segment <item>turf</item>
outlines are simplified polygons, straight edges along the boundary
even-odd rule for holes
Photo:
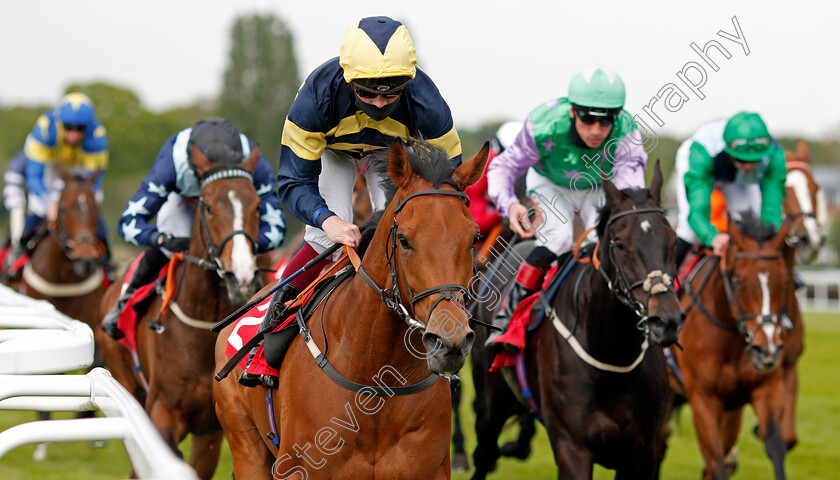
[[[840,462],[840,448],[836,442],[840,424],[840,373],[836,367],[840,361],[840,314],[809,314],[806,318],[806,352],[800,364],[800,399],[798,407],[799,444],[786,459],[788,478],[817,479],[838,478],[836,469]],[[0,479],[41,480],[95,479],[124,478],[129,475],[130,467],[128,458],[120,442],[109,442],[106,447],[93,449],[85,442],[50,444],[46,462],[34,462],[31,458],[35,446],[19,447],[0,459]],[[670,441],[662,477],[666,479],[696,479],[701,477],[702,462],[691,420],[690,409],[685,408],[680,414]],[[541,426],[533,444],[535,453],[526,461],[501,459],[497,470],[489,478],[504,479],[556,478],[556,471],[545,430]],[[756,420],[752,411],[747,409],[738,446],[740,450],[740,467],[734,478],[772,478],[772,471],[762,444],[751,432]],[[474,396],[469,375],[465,369],[462,409],[469,453],[476,447],[471,403]],[[0,429],[34,420],[36,415],[30,412],[0,411]],[[232,470],[230,453],[225,445],[215,479],[230,479]],[[596,468],[595,479],[612,478],[614,472]],[[453,479],[468,479],[472,472],[453,473]],[[503,438],[514,438],[517,428],[511,427]],[[71,418],[71,413],[60,413],[56,418]],[[188,440],[181,445],[182,451],[188,451]]]

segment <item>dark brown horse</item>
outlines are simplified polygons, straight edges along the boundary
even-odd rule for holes
[[[682,313],[673,288],[676,237],[660,207],[661,171],[657,163],[650,189],[617,190],[608,179],[603,182],[606,201],[598,226],[599,246],[594,255],[598,262],[573,264],[551,301],[544,320],[528,337],[525,355],[526,375],[550,438],[560,479],[591,478],[593,463],[617,470],[617,478],[654,478],[656,471],[655,437],[666,415],[668,385],[662,349],[648,344],[669,345],[676,341],[682,321]],[[495,393],[478,391],[485,385],[494,383],[485,369],[481,383],[477,380],[477,396],[491,408],[477,414],[477,434],[479,443],[474,454],[475,479],[483,479],[495,465],[499,452],[497,444],[498,434],[509,415],[522,412],[509,407],[498,412],[495,407],[508,404],[486,396]],[[495,308],[480,308],[481,315],[492,317]]]
[[[213,368],[213,351],[217,335],[208,330],[214,323],[232,311],[256,290],[255,241],[258,234],[258,209],[260,201],[251,178],[260,153],[256,147],[247,160],[239,164],[225,165],[213,164],[193,146],[190,153],[201,179],[201,191],[192,230],[190,247],[184,260],[173,273],[176,289],[159,325],[153,320],[161,309],[161,299],[157,296],[143,317],[138,320],[137,343],[140,375],[135,374],[133,358],[124,347],[99,330],[105,360],[116,379],[144,405],[151,419],[163,437],[178,453],[177,446],[189,433],[194,434],[189,462],[201,478],[210,479],[215,471],[221,447],[222,433],[214,410],[212,386]],[[101,309],[102,314],[109,311],[116,302],[122,282],[117,282],[106,293]],[[156,331],[147,327],[156,325]]]
[[[688,315],[678,341],[684,349],[671,348],[684,380],[685,393],[693,410],[693,419],[705,465],[704,479],[728,479],[724,458],[737,441],[744,404],[752,403],[758,419],[757,435],[763,440],[777,479],[785,478],[784,465],[786,446],[782,428],[782,420],[785,409],[785,388],[781,363],[787,347],[783,343],[783,315],[790,297],[791,275],[781,252],[792,222],[786,221],[777,233],[750,215],[740,222],[729,221],[730,244],[724,258],[709,256],[695,270],[686,282],[682,304]]]
[[[811,170],[809,149],[803,140],[799,140],[796,152],[786,151],[787,178],[784,205],[784,215],[794,221],[783,249],[785,261],[788,270],[792,272],[795,262],[810,263],[815,259],[820,248],[825,244],[827,216],[825,200]],[[790,323],[784,333],[785,350],[782,364],[786,394],[786,405],[782,422],[783,437],[789,450],[797,443],[795,415],[798,385],[797,362],[804,349],[804,325],[795,292],[791,288],[787,302],[787,313]]]
[[[475,337],[462,301],[473,270],[472,250],[478,230],[465,204],[463,189],[478,180],[486,163],[488,146],[456,169],[443,152],[422,141],[410,141],[408,151],[399,140],[388,150],[387,171],[397,190],[381,218],[357,274],[337,287],[309,318],[307,343],[301,336],[293,340],[279,372],[279,388],[272,394],[279,444],[272,446],[265,390],[245,388],[238,384],[239,367],[215,386],[216,409],[231,447],[236,479],[288,478],[295,473],[311,478],[363,480],[377,478],[450,479],[450,384],[440,377],[456,373],[463,365]],[[224,352],[233,324],[220,334],[215,355],[218,368],[228,361]],[[321,366],[327,358],[334,372],[328,375],[314,359],[316,349]],[[344,386],[335,382],[335,371],[350,382]],[[407,330],[406,323],[420,328]]]

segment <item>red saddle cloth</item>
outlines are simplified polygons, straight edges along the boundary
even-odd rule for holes
[[[522,300],[513,312],[508,328],[505,333],[496,338],[494,342],[500,342],[510,344],[517,346],[519,350],[524,352],[526,341],[525,339],[531,316],[531,312],[542,290],[548,286],[558,272],[558,264],[556,263],[548,270],[540,290]],[[504,351],[497,354],[490,368],[491,373],[502,367],[509,366],[515,366],[516,358],[516,354],[510,352]]]
[[[134,306],[145,300],[154,293],[154,288],[155,282],[137,288],[137,290],[129,298],[118,319],[118,328],[125,335],[118,342],[124,346],[132,353],[137,352],[136,338],[137,324],[139,316]],[[122,288],[126,287],[133,275],[143,255],[140,255],[129,267],[124,279]],[[158,279],[165,277],[169,266],[169,262],[158,275]]]
[[[258,333],[261,324],[268,310],[272,297],[270,296],[248,311],[235,321],[235,326],[229,335],[225,351],[226,355],[231,358],[253,337]],[[250,365],[246,368],[249,356],[245,356],[238,365],[249,373],[256,375],[267,375],[278,376],[278,370],[270,366],[266,362],[263,351],[263,345],[261,342]],[[285,319],[283,323],[274,329],[275,332],[285,328],[295,321],[296,313]]]

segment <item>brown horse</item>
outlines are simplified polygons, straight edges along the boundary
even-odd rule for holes
[[[307,326],[313,335],[294,339],[279,371],[279,388],[272,394],[279,443],[276,448],[270,441],[271,422],[266,409],[266,390],[245,388],[237,383],[239,368],[215,386],[216,409],[232,450],[236,479],[287,478],[298,472],[305,478],[344,479],[400,478],[405,479],[450,479],[449,436],[451,419],[449,382],[438,378],[456,373],[463,365],[474,340],[462,299],[473,271],[472,251],[478,230],[464,202],[463,189],[479,179],[487,160],[488,146],[456,169],[445,153],[424,142],[411,140],[408,151],[397,140],[387,152],[387,172],[397,190],[381,218],[357,274],[337,287],[326,301],[315,309]],[[218,368],[227,362],[225,346],[234,324],[220,334],[215,355]],[[345,378],[342,386],[335,382],[336,371]],[[323,352],[316,364],[314,349]]]
[[[258,234],[258,209],[260,201],[251,178],[260,153],[256,147],[247,160],[239,164],[213,164],[197,148],[191,147],[191,155],[201,179],[201,191],[192,228],[191,243],[184,261],[173,272],[176,288],[170,304],[159,324],[154,318],[161,309],[161,298],[155,298],[145,315],[138,320],[137,338],[138,360],[141,374],[135,374],[133,358],[124,347],[99,330],[105,360],[116,379],[144,405],[151,419],[163,437],[178,453],[177,446],[189,432],[193,434],[190,463],[201,478],[210,479],[215,471],[221,447],[222,433],[215,413],[212,395],[213,351],[217,334],[208,331],[214,322],[231,312],[257,289],[255,258],[255,240]],[[121,282],[117,282],[107,292],[100,308],[103,315],[113,307],[120,292]],[[144,318],[157,329],[146,328]]]
[[[729,221],[730,244],[724,258],[709,256],[697,267],[686,282],[682,302],[687,318],[679,339],[682,350],[671,347],[684,381],[685,393],[692,408],[695,427],[706,466],[704,472],[704,479],[728,479],[724,458],[732,449],[739,434],[743,406],[751,402],[758,418],[757,435],[763,440],[778,480],[784,478],[785,440],[782,430],[782,420],[785,409],[785,387],[783,381],[783,369],[779,368],[784,352],[782,319],[790,296],[791,276],[781,253],[792,222],[786,221],[777,233],[750,215],[738,222]]]
[[[795,152],[786,151],[787,178],[784,205],[784,215],[794,221],[783,250],[787,269],[792,272],[796,261],[807,263],[813,262],[826,239],[827,214],[824,197],[812,173],[810,166],[810,152],[805,142],[800,139]],[[782,432],[789,450],[797,443],[795,416],[798,382],[797,362],[804,349],[804,325],[795,292],[791,288],[787,302],[787,313],[790,320],[784,335],[785,349],[782,365],[786,392],[786,406],[782,422]]]
[[[560,479],[591,478],[595,463],[617,471],[616,478],[655,478],[657,466],[654,440],[667,412],[668,382],[662,348],[649,344],[670,345],[676,341],[683,317],[672,282],[675,274],[675,234],[660,207],[661,171],[657,162],[649,189],[617,189],[608,179],[603,182],[606,201],[597,227],[599,242],[591,263],[560,263],[564,278],[547,308],[545,318],[527,338],[524,365],[518,364],[517,369],[525,368],[535,407],[539,407],[552,447]],[[498,374],[487,373],[490,360],[485,352],[473,351],[473,364],[483,364],[481,370],[474,370],[478,398],[476,428],[478,443],[473,456],[476,469],[473,479],[484,479],[494,468],[500,453],[497,439],[507,417],[522,413],[522,406],[514,404],[511,391],[498,391]],[[480,319],[491,319],[499,305],[494,295],[479,306]],[[502,292],[509,281],[494,279],[495,291]],[[518,447],[524,455],[529,448],[520,440]]]
[[[97,236],[99,213],[99,207],[95,197],[93,187],[99,172],[87,177],[69,174],[60,168],[58,172],[64,183],[58,203],[58,212],[56,220],[46,227],[45,234],[32,252],[29,262],[23,267],[22,276],[17,286],[19,292],[30,297],[49,301],[60,311],[70,317],[84,322],[94,328],[98,323],[98,304],[105,290],[103,269],[106,261],[105,248]]]

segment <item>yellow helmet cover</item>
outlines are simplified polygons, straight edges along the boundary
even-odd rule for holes
[[[416,74],[416,64],[415,51],[410,34],[403,24],[388,17],[365,17],[347,31],[341,46],[339,59],[345,81],[350,82],[356,79],[404,76],[414,78]]]

